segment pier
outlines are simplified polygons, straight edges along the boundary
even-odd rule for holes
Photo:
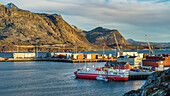
[[[62,62],[76,63],[80,63],[93,62],[104,62],[111,61],[115,61],[118,59],[85,59],[77,60],[67,59],[53,58],[14,58],[16,59],[12,58],[5,58],[7,59],[0,60],[0,62],[25,62],[40,61],[47,61]]]
[[[129,80],[143,80],[148,79],[146,78],[154,72],[136,72],[130,71],[129,74]]]

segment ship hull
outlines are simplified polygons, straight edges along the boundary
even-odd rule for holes
[[[77,78],[90,79],[96,79],[97,76],[101,75],[107,77],[105,78],[109,80],[122,81],[127,81],[129,77],[122,77],[119,75],[108,75],[108,76],[105,74],[98,74],[86,73],[82,73],[74,72],[74,73]]]

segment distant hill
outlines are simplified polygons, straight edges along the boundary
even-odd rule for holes
[[[150,42],[150,45],[153,46],[157,46],[161,48],[166,48],[170,47],[170,43],[160,43],[154,42]],[[136,41],[132,39],[128,39],[127,41],[133,45],[146,46],[148,46],[147,42]]]
[[[78,47],[78,50],[85,51],[95,50],[101,47],[97,47],[97,46],[90,43],[83,35],[78,32],[73,28],[65,21],[63,19],[60,14],[52,14],[54,15],[48,14],[32,13],[32,12],[20,9],[18,9],[18,7],[13,4],[6,4],[10,6],[9,7],[2,5],[0,5],[0,43],[0,51],[16,51],[16,45],[25,46],[35,45],[42,46],[48,45],[53,46],[64,46],[61,48],[65,48],[68,47],[73,49],[69,49],[66,51],[72,51],[76,50],[72,48]],[[43,47],[40,48],[45,51],[57,51],[51,48],[46,48],[42,49]],[[27,51],[29,50],[21,48],[24,50]]]
[[[108,46],[113,48],[113,46],[116,46],[114,34],[115,34],[119,45],[130,45],[130,43],[128,43],[124,37],[120,34],[118,30],[114,29],[115,30],[107,29],[102,27],[98,27],[94,29],[93,30],[84,32],[86,34],[86,38],[92,43],[96,45],[102,45],[106,44]]]
[[[134,42],[136,41],[132,39],[128,39],[126,40],[130,43]]]
[[[133,39],[128,39],[130,40],[126,41],[124,37],[120,34],[118,30],[114,29],[113,30],[101,27],[98,27],[89,31],[85,31],[80,29],[75,26],[71,26],[76,30],[77,30],[78,33],[86,37],[88,41],[96,45],[98,45],[102,47],[102,46],[106,46],[104,47],[109,50],[112,48],[115,48],[113,49],[117,48],[115,41],[115,39],[114,34],[115,34],[119,45],[122,50],[139,50],[148,49],[148,46],[134,45],[133,45],[130,43],[128,41],[135,42]],[[154,47],[154,49],[161,49],[158,47]]]

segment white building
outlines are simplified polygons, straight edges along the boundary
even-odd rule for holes
[[[139,57],[143,58],[143,53],[133,52],[120,52],[122,53],[121,56],[139,56]],[[118,51],[117,53],[117,57],[119,57],[120,55]]]
[[[57,53],[53,52],[52,51],[51,56],[48,57],[53,57],[54,56],[55,57],[59,55],[63,55],[67,57],[67,59],[71,57],[72,55],[72,53],[70,53],[62,52],[64,53],[60,52],[55,52]]]
[[[117,58],[117,62],[127,62],[131,65],[135,65],[133,66],[136,67],[142,66],[142,58],[138,56],[121,56]]]
[[[31,58],[35,57],[35,53],[13,53],[13,57],[16,58]]]

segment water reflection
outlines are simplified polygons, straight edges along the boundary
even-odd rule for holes
[[[118,81],[106,82],[93,80],[83,79],[75,79],[73,72],[80,68],[84,67],[85,63],[74,63],[50,62],[0,62],[0,94],[3,96],[55,96],[76,96],[81,95],[83,96],[88,95],[99,96],[103,95],[105,96],[109,96],[114,94],[114,96],[120,96],[129,91],[132,90],[140,88],[145,81],[136,81],[116,82]],[[100,62],[98,63],[87,63],[87,67],[91,67],[94,65],[100,67],[104,65],[106,63]]]

